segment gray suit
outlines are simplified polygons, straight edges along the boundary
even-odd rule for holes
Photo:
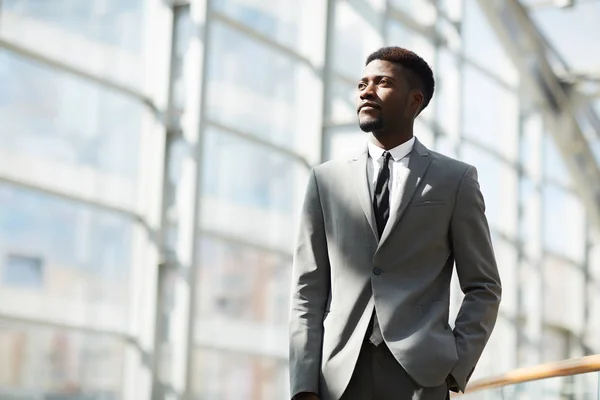
[[[300,232],[294,258],[290,328],[290,371],[292,396],[302,392],[317,392],[323,400],[339,400],[348,385],[358,358],[374,308],[387,346],[397,361],[417,384],[423,387],[441,386],[450,373],[463,391],[496,322],[501,293],[501,287],[475,168],[431,151],[416,140],[408,167],[410,171],[398,209],[392,211],[380,241],[377,234],[366,174],[367,150],[352,160],[332,161],[314,168],[310,174],[300,224]],[[454,263],[465,297],[452,331],[448,323],[450,282]]]

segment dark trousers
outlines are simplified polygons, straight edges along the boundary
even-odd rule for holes
[[[367,341],[362,346],[359,357],[349,384],[340,400],[450,400],[449,392],[446,384],[437,387],[427,388],[420,387],[406,372],[390,352],[385,343],[375,346]]]

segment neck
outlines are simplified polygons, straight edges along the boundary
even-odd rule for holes
[[[380,131],[376,131],[371,133],[371,139],[374,144],[379,147],[385,150],[389,150],[398,146],[406,142],[412,138],[413,134],[412,129],[404,131],[393,133]]]

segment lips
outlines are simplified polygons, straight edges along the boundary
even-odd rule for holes
[[[366,102],[362,104],[359,107],[358,111],[360,111],[364,108],[371,109],[380,109],[381,107],[379,104],[370,102]]]

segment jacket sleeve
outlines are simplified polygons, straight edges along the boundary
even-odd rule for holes
[[[311,169],[300,220],[299,233],[294,254],[289,332],[289,364],[291,396],[295,397],[298,393],[307,392],[319,393],[319,381],[321,366],[323,331],[323,318],[330,291],[330,269],[324,221],[315,171]]]
[[[487,220],[485,214],[485,205],[477,178],[477,170],[471,166],[466,171],[460,184],[450,225],[452,245],[460,287],[465,295],[456,319],[454,331],[459,360],[450,373],[460,391],[464,392],[465,388],[491,334],[497,318],[501,296],[501,283],[493,249]]]

